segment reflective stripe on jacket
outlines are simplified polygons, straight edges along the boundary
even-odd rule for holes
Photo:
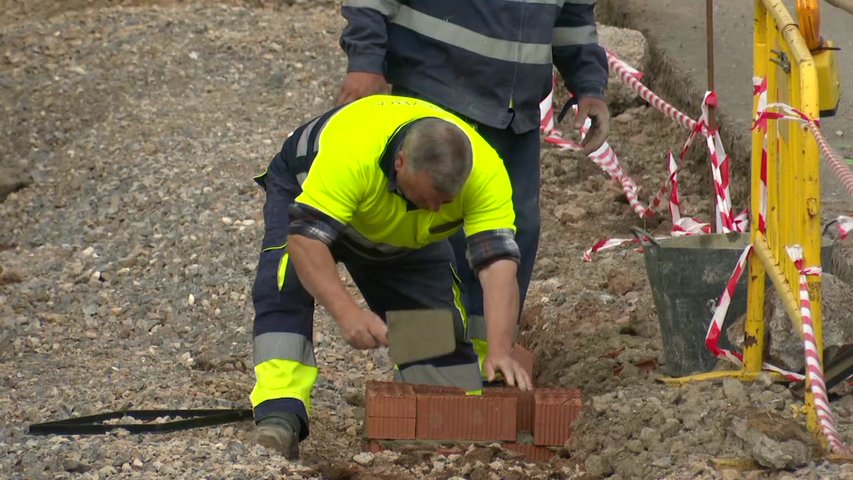
[[[511,127],[519,134],[539,127],[539,102],[551,91],[552,65],[557,66],[569,90],[579,96],[603,96],[608,74],[606,55],[598,44],[592,0],[345,0],[342,12],[348,23],[341,36],[341,45],[349,57],[348,71],[382,73],[390,83],[412,91],[422,97],[478,122],[497,128]]]

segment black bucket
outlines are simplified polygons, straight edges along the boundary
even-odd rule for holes
[[[640,235],[644,242],[644,259],[660,326],[665,360],[664,372],[673,376],[682,376],[697,372],[706,372],[714,369],[718,360],[705,346],[705,337],[716,306],[749,239],[749,233],[712,234],[674,237],[650,242],[645,231]],[[723,324],[720,347],[731,350],[731,345],[725,334],[726,328],[746,312],[748,266],[737,285]],[[824,261],[828,260],[831,249],[825,244],[822,251]]]

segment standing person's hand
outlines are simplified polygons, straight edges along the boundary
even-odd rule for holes
[[[390,89],[383,75],[366,72],[348,72],[345,77],[340,88],[336,103],[336,107],[370,95],[384,93],[389,93]]]
[[[588,155],[595,151],[603,144],[607,137],[609,132],[609,113],[607,105],[604,99],[596,97],[581,97],[578,103],[578,110],[575,116],[574,121],[575,128],[580,129],[588,116],[592,122],[589,130],[581,143],[584,155]]]
[[[369,310],[360,309],[340,319],[336,319],[341,331],[343,338],[353,347],[357,349],[371,349],[388,345],[388,329],[386,324],[376,314]]]
[[[512,386],[516,386],[523,391],[527,391],[532,389],[532,381],[528,374],[519,363],[508,354],[495,352],[495,353],[490,352],[484,362],[484,367],[488,382],[493,381],[496,377],[497,371],[501,372],[507,385]]]

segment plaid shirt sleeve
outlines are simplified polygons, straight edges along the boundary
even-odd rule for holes
[[[508,259],[517,263],[521,260],[518,246],[515,240],[514,232],[510,229],[498,229],[480,232],[471,236],[467,237],[467,249],[466,256],[472,270],[476,272],[497,260]]]
[[[303,236],[321,241],[327,245],[331,245],[346,226],[317,209],[301,203],[296,202],[292,204],[289,210],[290,222],[288,231],[289,235],[299,235]]]

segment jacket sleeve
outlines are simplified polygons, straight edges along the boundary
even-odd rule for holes
[[[567,0],[564,4],[555,24],[552,47],[554,63],[561,75],[568,90],[578,97],[589,96],[604,97],[608,79],[608,67],[606,55],[603,48],[598,44],[594,10],[595,0]]]
[[[512,189],[508,174],[496,152],[483,142],[486,148],[481,148],[479,142],[474,147],[475,167],[461,194],[464,207],[464,230],[466,238],[466,258],[473,271],[477,271],[499,259],[508,259],[518,262],[520,258],[519,249],[515,239],[515,215],[512,200]]]
[[[346,0],[341,9],[343,17],[348,21],[340,37],[340,44],[348,58],[348,72],[364,72],[384,74],[384,63],[387,46],[388,34],[388,19],[395,14],[400,2],[393,0]]]

